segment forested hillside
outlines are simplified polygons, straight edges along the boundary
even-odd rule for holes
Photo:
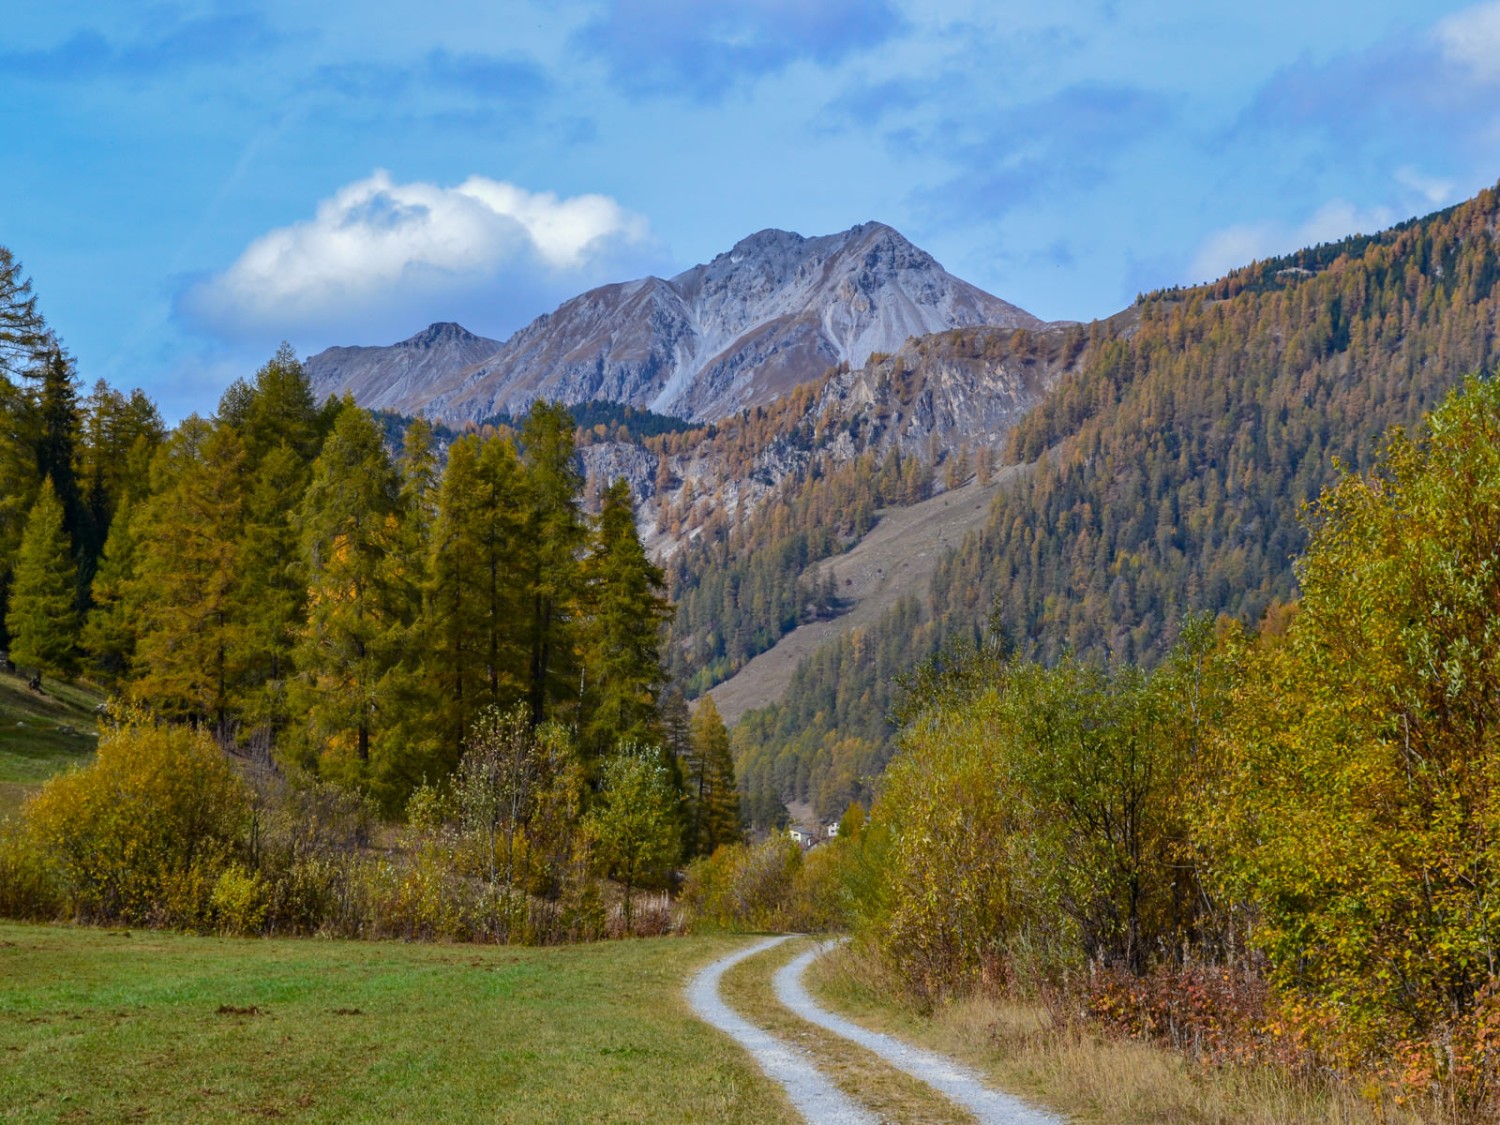
[[[1011,426],[1086,354],[1088,338],[1081,326],[1063,324],[1038,331],[989,327],[956,330],[910,340],[893,355],[874,356],[864,370],[835,369],[777,401],[707,427],[645,440],[648,469],[635,482],[655,520],[658,546],[666,552],[670,588],[678,605],[669,660],[674,676],[697,692],[721,682],[801,623],[838,612],[838,596],[816,564],[849,548],[870,530],[882,508],[910,505],[976,477],[988,484]]]
[[[1182,618],[1193,612],[1226,613],[1250,624],[1297,591],[1291,560],[1306,545],[1301,506],[1335,478],[1338,464],[1357,469],[1370,464],[1389,425],[1411,425],[1465,374],[1492,368],[1499,301],[1496,237],[1500,196],[1489,190],[1469,203],[1389,231],[1249,266],[1210,286],[1154,294],[1141,299],[1138,326],[1127,334],[1096,324],[1082,360],[1010,434],[1007,458],[1034,466],[997,499],[989,524],[940,567],[929,592],[864,638],[848,638],[801,669],[785,702],[744,723],[738,735],[741,771],[757,808],[776,798],[813,800],[825,811],[838,809],[860,786],[817,781],[838,776],[833,747],[853,734],[869,740],[857,756],[877,770],[887,757],[890,727],[878,719],[892,704],[891,670],[914,665],[951,638],[972,638],[986,621],[1024,653],[1052,662],[1064,654],[1155,662],[1172,642]]]

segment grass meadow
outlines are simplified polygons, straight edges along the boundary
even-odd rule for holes
[[[27,690],[25,678],[0,670],[0,820],[14,814],[28,795],[36,790],[48,777],[72,765],[83,765],[91,759],[97,746],[97,719],[93,709],[103,700],[100,695],[50,679],[44,680],[44,696]]]
[[[797,1119],[782,1096],[738,1049],[690,1015],[682,985],[694,968],[743,944],[745,938],[662,938],[541,949],[300,939],[227,939],[154,932],[0,924],[0,1119],[18,1122],[149,1119],[155,1121],[413,1121],[778,1123]]]

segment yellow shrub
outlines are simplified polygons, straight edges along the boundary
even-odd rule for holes
[[[24,808],[21,831],[75,916],[90,920],[116,920],[197,927],[208,925],[214,887],[219,874],[243,847],[251,810],[246,788],[209,736],[183,728],[125,725],[104,736],[94,763],[52,779]]]

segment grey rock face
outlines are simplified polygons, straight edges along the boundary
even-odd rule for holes
[[[333,347],[307,359],[305,366],[315,393],[320,400],[330,395],[352,393],[359,404],[370,409],[392,409],[408,413],[407,404],[424,393],[426,388],[452,370],[468,367],[501,347],[500,342],[476,335],[453,323],[435,323],[416,335],[387,347]]]
[[[333,348],[307,361],[319,394],[351,389],[362,404],[430,415],[455,424],[503,411],[520,412],[540,397],[573,403],[605,398],[707,422],[771,400],[841,364],[861,368],[872,353],[897,351],[908,338],[966,326],[1036,327],[1037,318],[948,274],[933,258],[886,225],[868,222],[840,234],[811,238],[780,230],[759,231],[709,262],[666,280],[654,278],[596,288],[571,300],[480,355],[469,333],[461,344],[444,337],[419,350],[416,342],[447,326],[437,326],[393,348]],[[431,361],[418,364],[387,353],[421,350]]]

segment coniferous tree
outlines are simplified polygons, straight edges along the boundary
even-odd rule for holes
[[[709,855],[718,846],[739,841],[741,837],[739,802],[727,729],[711,696],[705,695],[699,702],[691,718],[691,750],[685,775],[693,847],[696,854]]]
[[[38,476],[51,479],[58,500],[63,506],[65,526],[85,579],[92,576],[93,554],[97,549],[77,478],[81,422],[77,379],[72,360],[55,346],[47,356],[39,372],[34,373],[36,402],[34,442]]]
[[[274,739],[289,722],[287,682],[293,671],[293,651],[307,611],[307,586],[293,518],[307,485],[310,467],[301,461],[299,452],[291,444],[280,444],[264,453],[252,480],[248,481],[245,528],[239,569],[245,618],[246,677],[243,702],[245,721]]]
[[[77,668],[79,622],[76,607],[76,574],[65,529],[62,506],[48,479],[45,483],[28,519],[15,566],[15,582],[6,622],[11,638],[10,658],[19,666],[71,679]]]
[[[184,422],[159,454],[152,474],[159,487],[142,508],[136,525],[138,562],[126,599],[139,626],[132,689],[158,710],[181,719],[212,722],[221,741],[227,739],[241,704],[248,659],[245,600],[242,576],[246,506],[243,447],[233,429],[192,417]]]
[[[522,428],[524,476],[528,505],[525,533],[529,637],[528,701],[534,723],[549,718],[560,703],[576,701],[578,692],[572,666],[579,552],[587,533],[577,500],[583,481],[578,470],[573,421],[562,403],[537,403],[532,408]]]
[[[131,503],[128,496],[121,500],[114,514],[92,586],[92,605],[87,614],[82,639],[89,672],[108,688],[114,689],[128,678],[135,651],[138,626],[128,592],[134,577],[137,555],[136,537],[131,522]]]
[[[657,696],[665,677],[659,654],[661,630],[671,611],[663,595],[664,577],[661,570],[650,561],[637,534],[629,485],[621,478],[605,491],[591,554],[584,564],[585,602],[588,612],[583,659],[584,745],[598,754],[623,741],[654,741],[659,735]]]
[[[317,410],[306,372],[287,344],[247,382],[235,382],[221,399],[218,414],[220,424],[234,429],[245,449],[246,521],[240,572],[245,631],[246,664],[242,696],[242,717],[263,740],[275,740],[289,723],[288,680],[293,671],[292,653],[306,616],[307,588],[295,518],[326,430]]]
[[[0,376],[0,645],[6,641],[4,621],[15,561],[28,516],[36,501],[41,482],[36,471],[36,462],[29,438],[28,401],[19,389]]]
[[[519,464],[509,440],[468,435],[453,444],[441,483],[432,535],[430,574],[424,613],[428,677],[434,696],[441,755],[452,764],[476,715],[487,706],[505,709],[525,698],[525,665],[521,573],[523,502]]]
[[[140,389],[127,396],[99,380],[83,405],[80,456],[81,485],[88,523],[97,538],[107,539],[118,506],[127,495],[143,500],[149,486],[150,459],[166,434],[158,409]]]
[[[317,462],[299,513],[302,555],[309,586],[308,620],[297,647],[296,711],[303,718],[303,762],[350,781],[362,782],[371,779],[373,758],[377,770],[390,768],[395,748],[384,744],[393,719],[385,705],[386,676],[400,656],[396,649],[407,609],[393,586],[389,562],[400,543],[400,480],[384,448],[379,429],[367,413],[346,398]]]
[[[21,266],[8,248],[0,246],[0,377],[14,377],[27,373],[51,342],[51,334],[37,308],[37,299],[32,290],[31,279],[22,277]]]

